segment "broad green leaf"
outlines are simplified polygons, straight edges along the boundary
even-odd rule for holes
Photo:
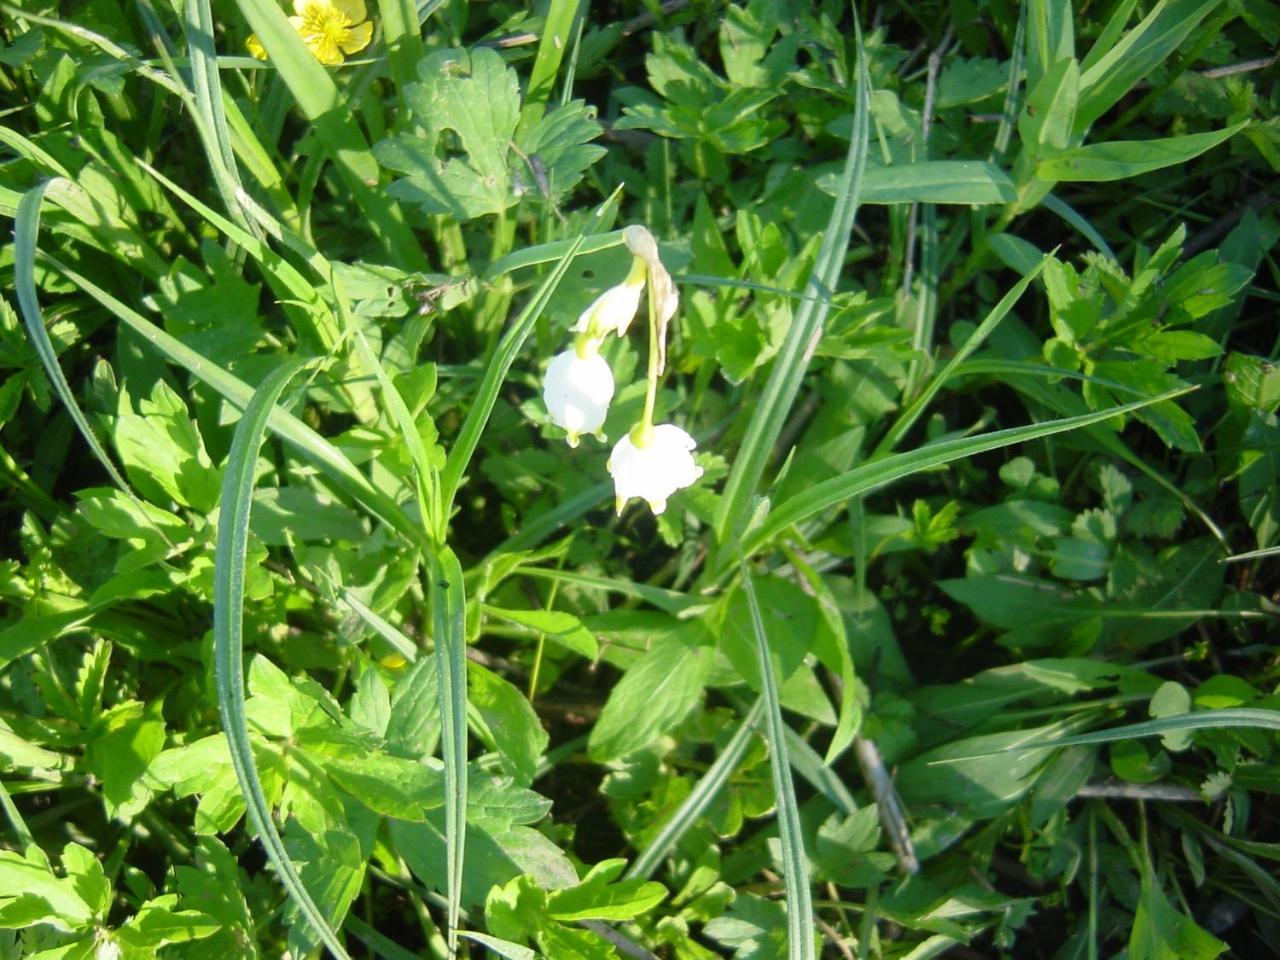
[[[442,776],[438,771],[418,761],[390,756],[384,753],[375,752],[356,756],[343,756],[323,759],[322,765],[333,781],[374,812],[387,816],[408,820],[422,820],[427,809],[433,809],[443,804]]]
[[[666,897],[667,891],[662,884],[637,878],[618,880],[627,862],[621,859],[611,859],[596,863],[578,885],[551,893],[547,900],[548,915],[561,922],[571,922],[591,919],[617,922],[630,920],[652,909]]]
[[[1243,121],[1224,130],[1142,141],[1117,141],[1083,146],[1059,152],[1040,161],[1036,167],[1037,177],[1050,181],[1099,182],[1129,178],[1160,169],[1185,163],[1229,139],[1247,125],[1248,121]]]
[[[1228,354],[1224,369],[1223,378],[1226,385],[1227,398],[1234,405],[1248,407],[1263,413],[1273,413],[1280,409],[1280,366],[1260,357],[1236,352]]]
[[[115,932],[120,942],[128,947],[143,949],[156,949],[167,945],[201,939],[212,935],[219,930],[220,924],[213,918],[199,911],[174,909],[178,903],[177,895],[166,895],[144,903],[137,913]]]
[[[116,420],[114,439],[121,458],[130,476],[143,492],[161,500],[167,497],[202,512],[211,512],[217,501],[219,477],[207,454],[198,428],[187,412],[186,405],[163,380],[158,380],[149,396],[139,403],[139,412],[124,410]]]
[[[6,898],[17,897],[37,899],[46,905],[50,915],[59,918],[64,926],[75,927],[90,921],[94,913],[93,908],[82,899],[73,880],[56,877],[43,853],[34,847],[29,847],[25,856],[12,851],[0,851],[0,902]]]
[[[661,639],[631,667],[614,687],[588,739],[589,755],[598,763],[622,757],[641,749],[680,723],[698,703],[713,663],[713,650],[675,635]]]
[[[473,51],[441,50],[430,55],[418,65],[419,82],[410,86],[405,95],[418,122],[432,132],[430,141],[406,134],[379,143],[374,151],[382,164],[408,176],[391,184],[391,195],[420,204],[430,213],[448,214],[461,221],[504,211],[518,200],[512,189],[508,159],[520,114],[520,95],[516,75],[495,50],[480,46]],[[444,128],[455,132],[467,157],[437,157],[436,137]]]
[[[468,664],[468,700],[484,727],[483,737],[502,759],[504,769],[522,785],[528,785],[536,776],[540,760],[549,742],[549,738],[532,706],[523,694],[509,682],[484,667],[473,662]]]
[[[1228,949],[1227,945],[1217,940],[1170,904],[1159,887],[1148,865],[1143,873],[1141,892],[1129,938],[1128,953],[1130,960],[1213,960]]]
[[[104,713],[95,725],[87,748],[86,761],[89,768],[102,782],[102,797],[109,815],[127,820],[141,812],[151,798],[151,793],[142,776],[151,761],[161,753],[165,739],[165,727],[162,713],[163,699],[155,698],[147,703],[131,700],[117,705]]]

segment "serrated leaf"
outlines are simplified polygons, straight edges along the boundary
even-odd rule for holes
[[[618,880],[627,862],[621,859],[611,859],[596,863],[577,886],[551,893],[547,901],[548,914],[557,920],[567,922],[586,920],[623,921],[632,919],[650,910],[666,897],[666,889],[662,884],[641,879]]]

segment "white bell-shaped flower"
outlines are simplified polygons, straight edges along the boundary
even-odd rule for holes
[[[675,492],[694,483],[704,471],[695,464],[692,453],[696,446],[695,440],[686,431],[672,424],[660,424],[651,428],[639,446],[629,434],[623,436],[614,447],[607,465],[615,483],[616,506],[619,516],[630,497],[639,497],[647,502],[656,516],[665,510],[667,499]]]
[[[583,356],[574,348],[554,356],[547,370],[544,382],[543,398],[551,419],[557,425],[566,430],[569,445],[575,448],[582,433],[598,433],[603,425],[615,387],[611,370],[607,362],[594,350]]]
[[[645,282],[645,265],[643,260],[636,258],[630,272],[624,281],[604,291],[581,313],[572,330],[601,340],[611,332],[622,337],[637,313]]]

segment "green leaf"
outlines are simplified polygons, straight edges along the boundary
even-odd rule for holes
[[[1213,960],[1227,950],[1227,945],[1219,941],[1197,925],[1193,920],[1176,910],[1167,900],[1147,865],[1143,872],[1141,891],[1128,944],[1128,960]]]
[[[1009,203],[1017,198],[1016,190],[1010,177],[995,164],[983,161],[948,161],[938,160],[888,166],[870,166],[866,169],[859,198],[861,203],[882,204],[926,203],[980,205]],[[816,183],[819,189],[833,196],[838,194],[841,182],[833,173],[819,177]]]
[[[512,191],[508,159],[520,114],[520,94],[516,75],[497,52],[484,46],[469,53],[456,49],[437,51],[418,64],[419,82],[406,89],[406,97],[419,123],[433,132],[431,142],[404,135],[379,143],[374,151],[382,164],[409,176],[391,185],[390,194],[419,204],[431,213],[449,214],[460,221],[504,211],[518,199]],[[438,160],[434,143],[440,129],[454,130],[467,156]]]
[[[551,893],[547,900],[547,913],[551,917],[564,923],[591,919],[615,922],[631,920],[653,908],[666,897],[666,890],[662,884],[637,878],[618,880],[627,862],[621,859],[608,859],[595,864],[578,885]]]
[[[12,851],[0,851],[0,904],[7,898],[19,898],[25,901],[40,900],[51,918],[55,918],[68,928],[75,928],[90,922],[95,910],[83,900],[73,879],[63,879],[55,876],[43,852],[31,845],[24,856]]]
[[[858,494],[919,471],[994,449],[1098,423],[1115,416],[1182,395],[1189,390],[1183,389],[1104,411],[970,437],[939,441],[906,453],[898,454],[863,465],[829,480],[818,483],[789,499],[771,511],[763,523],[747,531],[741,547],[744,555],[750,555],[788,527]]]
[[[625,756],[643,748],[681,722],[698,703],[713,663],[713,650],[680,635],[659,639],[651,649],[630,667],[613,689],[588,739],[588,753],[595,762],[603,762]]]
[[[1192,705],[1191,696],[1185,687],[1174,681],[1166,681],[1157,690],[1149,703],[1149,714],[1154,718],[1170,717],[1190,712]],[[1192,741],[1192,733],[1185,731],[1176,731],[1162,735],[1162,745],[1170,751],[1179,751],[1188,748]]]
[[[127,409],[121,412],[114,429],[114,439],[121,458],[130,476],[143,492],[161,500],[168,498],[203,512],[211,512],[217,501],[219,477],[207,455],[198,427],[190,417],[182,400],[162,379],[153,386],[150,398],[141,400],[139,414]]]
[[[221,925],[213,918],[195,910],[175,910],[179,898],[175,895],[165,895],[143,904],[136,914],[116,931],[116,935],[122,944],[139,949],[156,949],[167,945],[206,938],[217,932]]]
[[[162,711],[163,700],[156,698],[146,704],[132,700],[117,705],[104,713],[94,726],[87,749],[86,763],[88,767],[102,782],[102,796],[109,816],[127,819],[140,813],[152,796],[142,776],[153,759],[161,753],[165,739],[165,728]]]
[[[1042,156],[1064,150],[1070,145],[1077,102],[1080,75],[1078,63],[1073,58],[1060,61],[1052,65],[1033,88],[1018,118],[1018,130],[1025,149],[1032,156]]]
[[[442,777],[439,772],[418,761],[390,756],[384,753],[375,752],[361,755],[326,758],[321,763],[333,781],[371,810],[382,815],[409,820],[423,820],[426,811],[443,805]]]
[[[746,431],[715,511],[714,526],[720,551],[711,567],[717,572],[725,570],[737,560],[741,536],[755,509],[756,488],[772,456],[775,444],[789,415],[811,357],[811,346],[822,329],[831,305],[826,293],[837,288],[861,195],[869,145],[871,84],[859,24],[855,17],[855,42],[857,50],[856,105],[852,135],[839,186],[814,268],[805,288],[805,297],[793,318],[764,389],[746,413]]]
[[[531,704],[519,690],[500,676],[473,662],[468,665],[468,699],[483,724],[483,738],[501,757],[504,768],[520,784],[529,785],[538,773],[539,762],[549,742],[549,738]]]
[[[1219,6],[1222,0],[1160,0],[1142,21],[1116,42],[1111,43],[1106,30],[1084,61],[1080,84],[1080,99],[1074,127],[1079,134],[1085,131],[1138,83],[1143,80],[1189,37],[1203,18]],[[1118,11],[1132,9],[1121,5]]]
[[[562,611],[508,609],[485,605],[485,612],[491,615],[528,628],[542,634],[548,639],[585,658],[594,661],[599,655],[599,646],[595,637],[576,616]]]
[[[1099,182],[1123,179],[1185,163],[1229,139],[1246,126],[1249,121],[1243,121],[1223,130],[1143,141],[1117,141],[1083,146],[1059,152],[1040,161],[1036,167],[1036,175],[1045,181]]]
[[[1280,366],[1261,357],[1234,352],[1228,355],[1224,366],[1223,379],[1226,386],[1227,398],[1233,405],[1251,408],[1263,413],[1273,413],[1280,409]]]

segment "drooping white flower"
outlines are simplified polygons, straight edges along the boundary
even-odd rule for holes
[[[603,291],[581,314],[571,330],[601,340],[610,333],[623,336],[636,314],[645,283],[645,265],[643,260],[635,259],[628,275],[623,282]]]
[[[598,433],[603,425],[614,390],[614,380],[608,363],[594,350],[588,351],[586,356],[580,355],[577,349],[571,349],[555,356],[548,367],[544,381],[543,398],[552,421],[567,431],[569,445],[575,448],[582,433]]]
[[[672,424],[660,424],[651,428],[638,445],[630,434],[624,435],[614,447],[607,465],[615,483],[616,506],[619,516],[630,497],[639,497],[647,502],[656,516],[665,510],[667,499],[675,492],[694,483],[704,471],[695,464],[692,453],[697,443],[686,431]]]

